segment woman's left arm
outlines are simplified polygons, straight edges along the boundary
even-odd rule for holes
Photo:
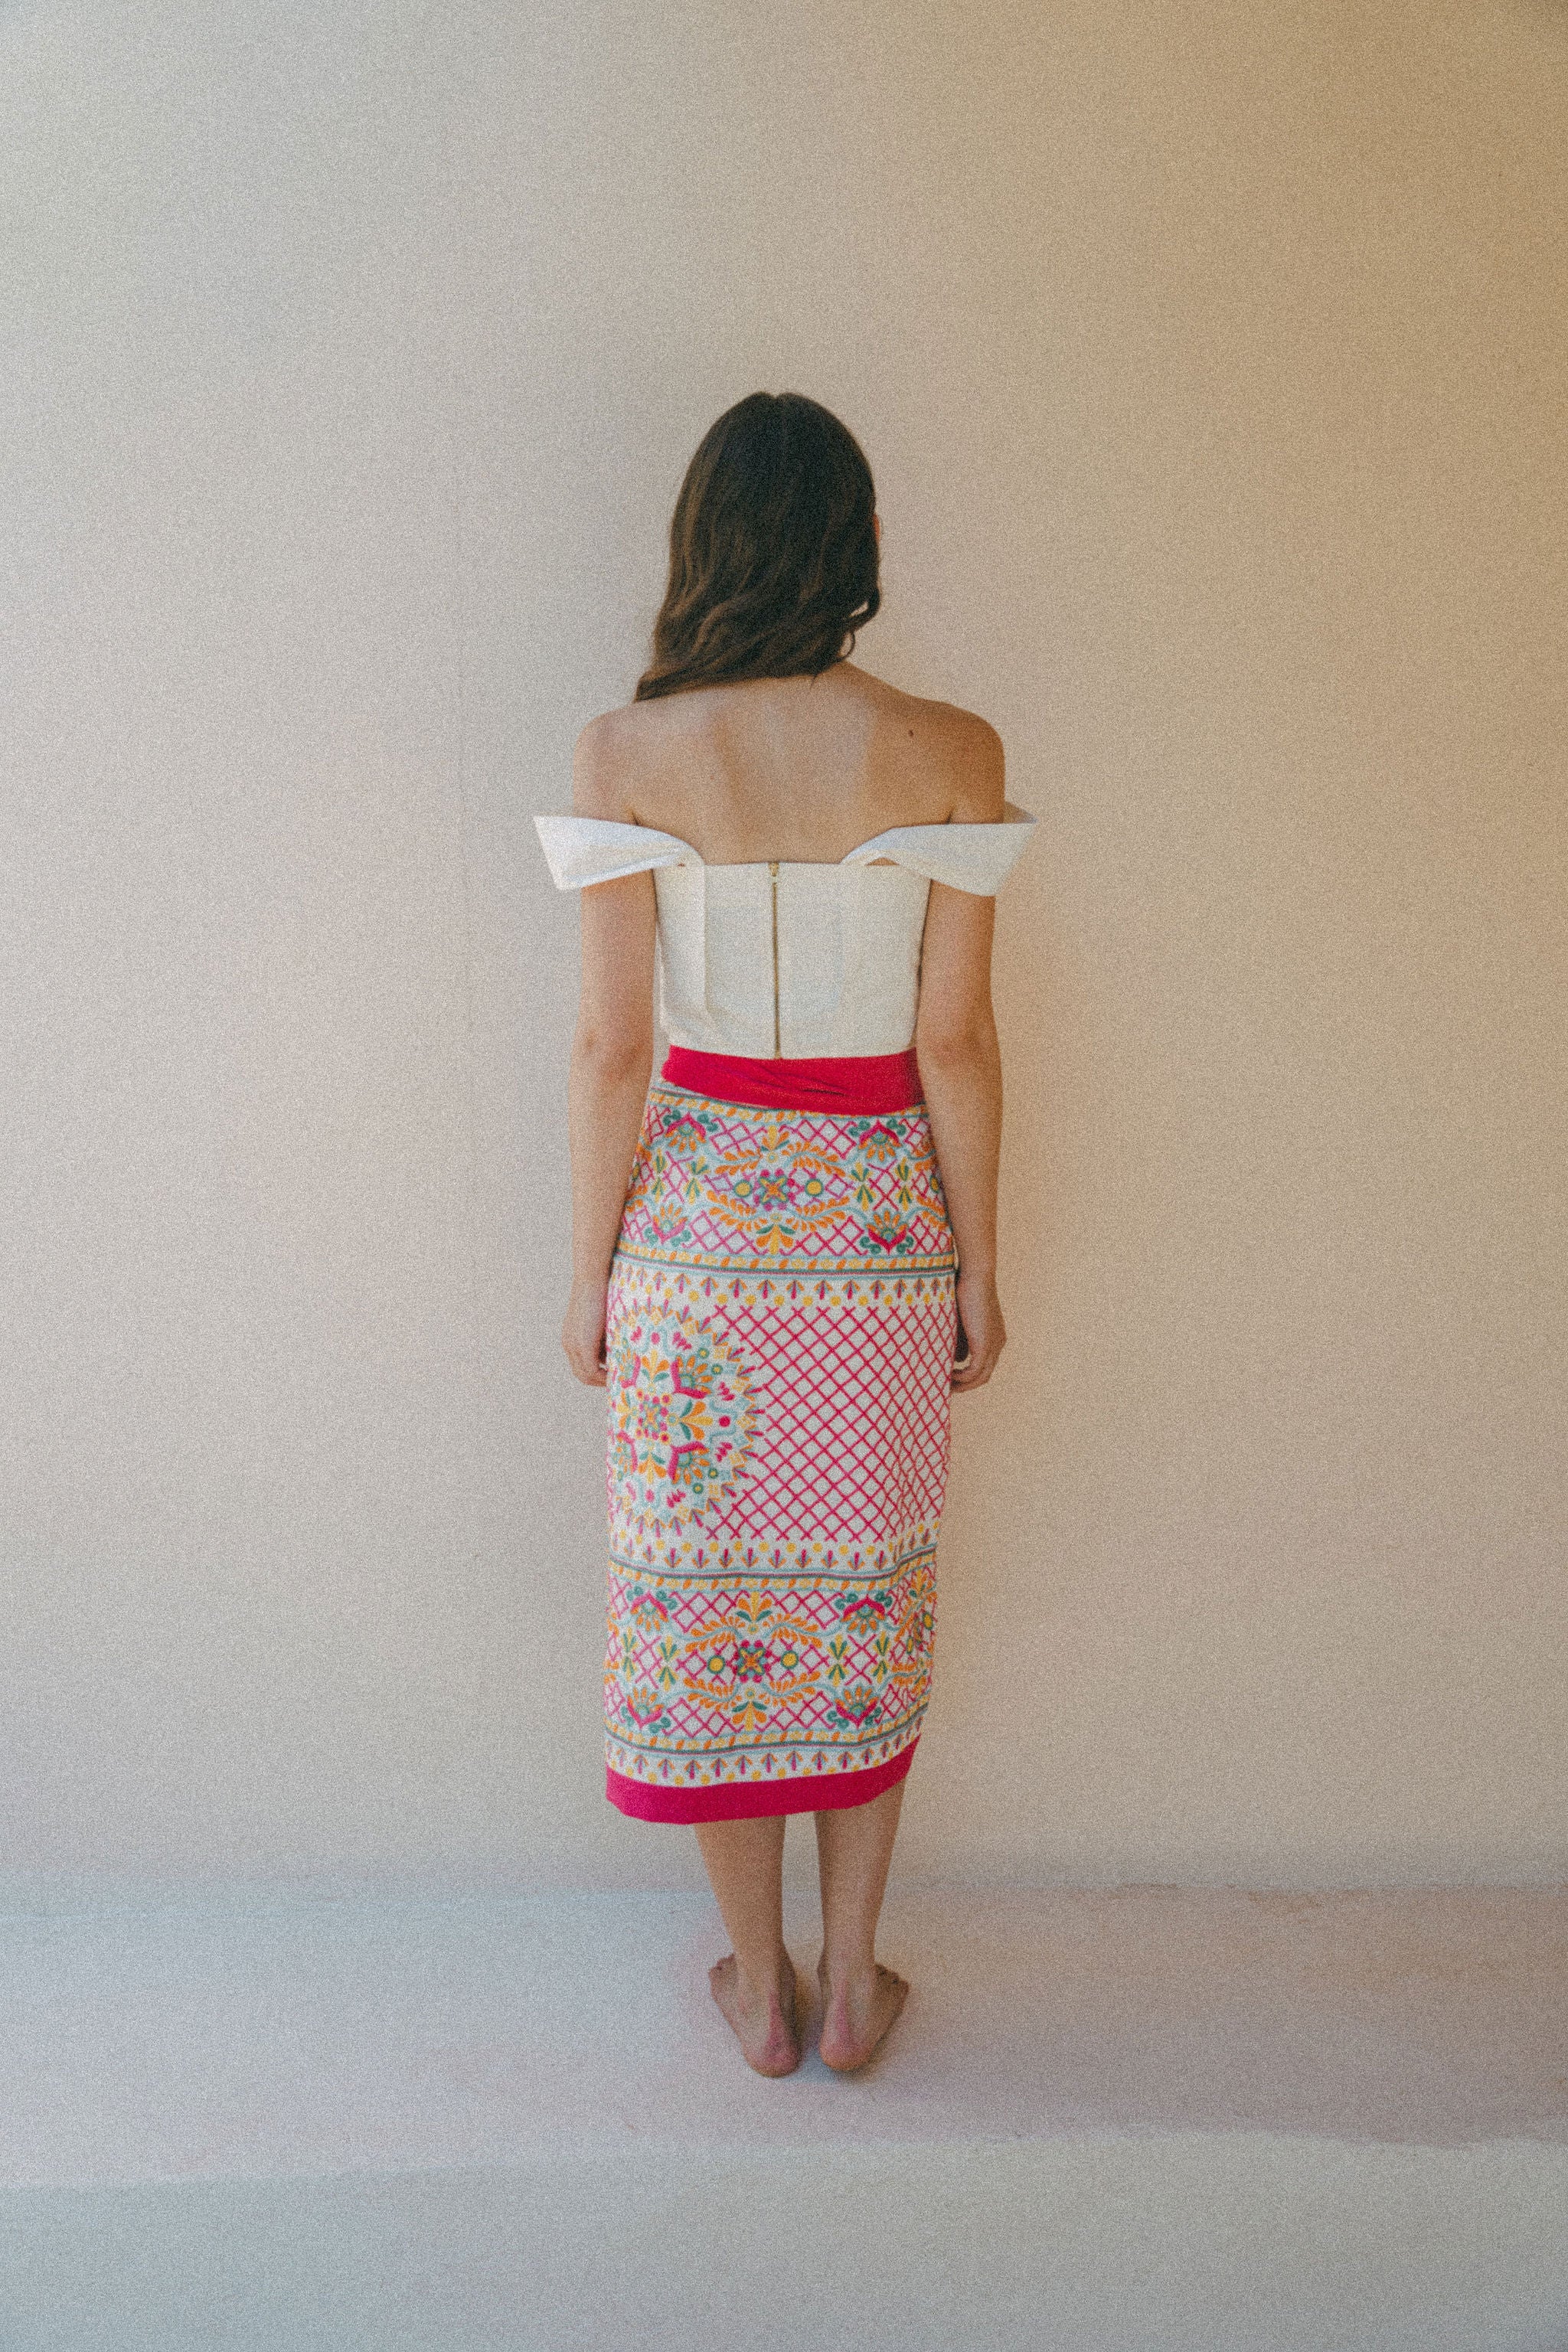
[[[573,1279],[561,1339],[574,1375],[588,1385],[606,1384],[605,1337],[609,1272],[636,1154],[654,1054],[653,985],[658,905],[652,876],[647,872],[586,887],[581,894],[582,986],[570,1065],[568,1120],[573,1195]]]

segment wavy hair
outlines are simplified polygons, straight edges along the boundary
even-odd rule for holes
[[[638,680],[634,699],[647,699],[701,686],[768,677],[816,676],[852,652],[856,632],[875,615],[880,601],[873,478],[857,439],[830,411],[804,394],[757,392],[742,399],[710,425],[688,466],[670,520],[668,583],[653,628],[650,665]]]

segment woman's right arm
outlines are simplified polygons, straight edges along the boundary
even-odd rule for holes
[[[932,882],[922,943],[921,988],[915,1041],[922,1087],[958,1258],[957,1307],[969,1357],[958,1359],[952,1376],[953,1390],[973,1389],[990,1381],[1006,1337],[996,1289],[996,1202],[1002,1108],[1000,1057],[988,982],[995,901]]]
[[[915,1044],[924,1096],[958,1257],[957,1307],[969,1356],[958,1360],[952,1380],[954,1390],[973,1389],[989,1381],[1007,1337],[996,1292],[996,1207],[1002,1109],[1001,1064],[990,989],[995,898],[931,882],[922,940]],[[964,713],[954,820],[988,824],[1002,819],[1005,803],[1005,759],[1000,739],[987,722]]]

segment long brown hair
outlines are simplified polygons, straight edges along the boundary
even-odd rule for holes
[[[874,617],[880,603],[873,476],[856,438],[831,412],[804,394],[757,392],[742,399],[710,425],[689,465],[672,513],[668,587],[653,628],[651,665],[638,680],[634,699],[652,698],[695,687],[759,677],[819,674],[852,651],[857,629]]]

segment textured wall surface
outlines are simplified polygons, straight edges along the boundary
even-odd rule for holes
[[[1568,13],[1542,0],[955,5],[916,0],[741,10],[717,0],[189,5],[15,0],[0,13],[5,804],[0,876],[0,1890],[20,1904],[236,1880],[331,1889],[699,1883],[693,1841],[621,1820],[601,1798],[602,1401],[571,1384],[556,1346],[567,1224],[563,1095],[576,926],[538,857],[530,814],[564,802],[576,728],[631,693],[662,582],[663,532],[686,457],[716,412],[756,386],[814,393],[861,436],[879,486],[887,601],[856,657],[992,718],[1042,835],[1001,903],[998,992],[1009,1100],[1003,1216],[1011,1349],[992,1390],[958,1403],[932,1709],[906,1803],[900,1869],[930,1878],[1325,1885],[1563,1875],[1568,1114],[1562,390],[1568,352]]]

